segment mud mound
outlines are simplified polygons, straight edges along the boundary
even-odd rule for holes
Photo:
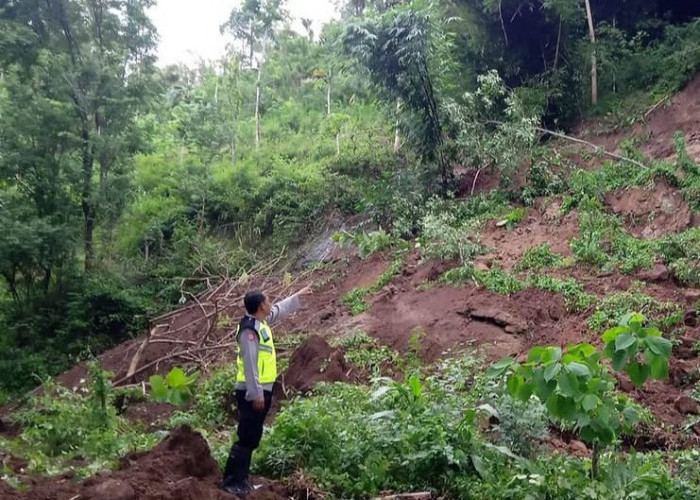
[[[320,382],[332,382],[349,381],[349,367],[342,352],[332,347],[321,337],[317,335],[312,335],[304,343],[295,350],[291,357],[288,368],[284,374],[283,379],[285,387],[295,389],[301,392],[307,392]]]
[[[681,193],[673,188],[664,180],[660,180],[653,189],[636,188],[613,191],[605,196],[605,205],[614,213],[624,217],[628,230],[636,237],[646,239],[655,239],[666,235],[680,232],[691,226],[693,218],[690,210]]]
[[[30,491],[24,493],[8,490],[0,481],[0,493],[3,499],[62,500],[74,499],[95,500],[221,500],[236,498],[219,490],[221,475],[218,465],[212,457],[208,445],[201,435],[184,426],[175,430],[151,452],[129,455],[122,460],[120,469],[116,472],[99,474],[81,483],[73,483],[63,478],[46,479],[34,484]],[[274,483],[264,482],[261,488],[246,497],[255,500],[288,498],[282,488]]]

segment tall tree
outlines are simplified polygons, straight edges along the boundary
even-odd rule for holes
[[[262,81],[263,69],[266,53],[273,40],[276,29],[289,17],[284,8],[285,0],[244,0],[240,8],[234,8],[227,22],[221,27],[222,31],[231,34],[235,40],[243,41],[244,48],[247,44],[248,63],[251,68],[255,66],[257,73],[255,107],[255,147],[259,150],[260,140],[260,109],[262,94]]]
[[[593,16],[590,0],[585,0],[586,11],[591,47],[591,100],[593,105],[596,105],[598,101],[598,73],[595,30]]]
[[[25,67],[25,78],[32,72],[42,80],[35,88],[39,98],[45,97],[63,103],[72,119],[61,131],[63,143],[66,137],[74,140],[81,165],[79,187],[81,208],[83,216],[83,245],[85,270],[90,271],[94,258],[94,234],[98,220],[109,203],[115,201],[111,181],[141,144],[135,121],[138,112],[145,99],[153,61],[152,52],[155,46],[155,31],[145,12],[155,0],[125,0],[117,2],[105,0],[28,0],[22,9],[3,11],[3,17],[12,16],[12,22],[31,27],[32,45],[37,57],[31,61],[25,58],[13,61]],[[43,133],[40,128],[33,132],[37,137]]]

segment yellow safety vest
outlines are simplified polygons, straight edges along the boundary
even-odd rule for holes
[[[249,317],[244,317],[241,321],[237,328],[236,335],[236,340],[243,329],[248,329],[257,333],[259,341],[258,352],[258,380],[261,385],[271,384],[275,382],[277,378],[277,372],[276,353],[271,329],[265,321],[261,322]],[[237,370],[236,381],[244,383],[246,381],[245,372],[239,341],[237,345]]]

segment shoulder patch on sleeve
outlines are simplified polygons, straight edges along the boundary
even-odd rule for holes
[[[251,341],[254,341],[255,340],[255,336],[254,333],[249,333],[248,335],[248,339]]]

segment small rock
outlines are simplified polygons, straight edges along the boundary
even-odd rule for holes
[[[643,270],[636,274],[640,280],[650,282],[656,282],[656,283],[668,281],[670,274],[669,270],[664,264],[656,263],[651,270]]]
[[[698,300],[700,300],[700,289],[689,289],[684,292],[684,296],[687,302],[691,304],[693,304]]]
[[[586,445],[582,442],[577,440],[572,439],[569,444],[570,449],[575,452],[578,453],[582,454],[586,454],[588,453],[588,449]]]
[[[320,316],[320,321],[326,321],[335,316],[335,312],[331,310],[329,310],[322,312],[322,314]]]
[[[674,407],[680,414],[687,415],[691,414],[695,415],[699,414],[699,410],[698,403],[695,399],[686,395],[682,395],[674,401]]]
[[[633,384],[629,379],[623,378],[619,378],[618,381],[620,390],[627,393],[634,392],[635,388]]]
[[[693,310],[689,310],[691,311],[687,311],[684,315],[684,323],[685,325],[690,327],[694,327],[698,325],[698,315],[697,311]]]
[[[115,479],[107,479],[107,480],[89,488],[86,492],[86,497],[91,500],[132,500],[136,499],[136,494],[132,487],[127,483],[123,481]]]
[[[469,316],[474,319],[482,321],[487,321],[503,328],[506,333],[517,334],[525,333],[528,328],[527,324],[523,321],[506,312],[493,309],[480,309],[469,312]]]
[[[490,270],[489,266],[482,262],[475,262],[474,265],[474,270],[477,271],[482,272],[486,272]]]

